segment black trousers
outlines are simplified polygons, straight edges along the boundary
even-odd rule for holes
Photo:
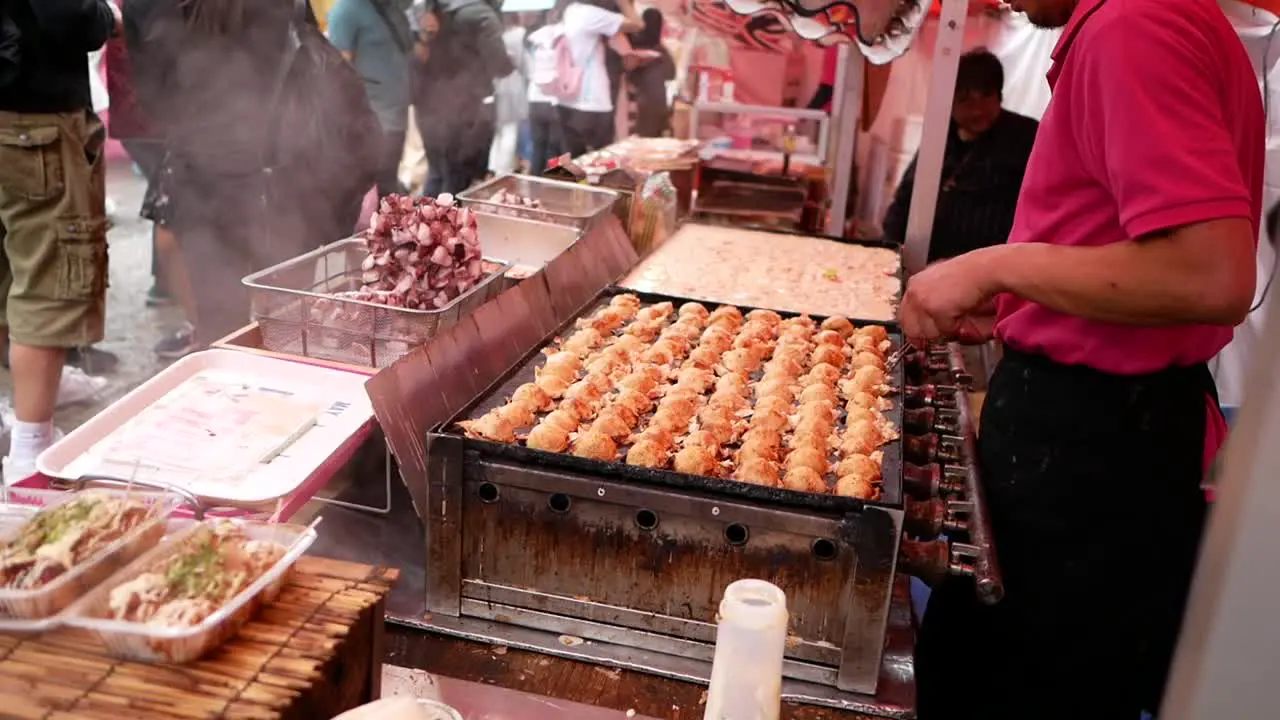
[[[601,149],[609,145],[614,141],[615,129],[615,121],[613,112],[587,112],[558,106],[562,137],[565,151],[575,158],[588,152]]]
[[[152,186],[158,182],[166,152],[163,140],[150,140],[124,139],[122,144],[130,158],[139,168],[148,184],[147,197],[154,193]],[[156,289],[162,292],[166,291],[166,281],[160,267],[153,229],[151,270]]]
[[[406,189],[399,180],[399,170],[402,158],[406,135],[406,130],[392,131],[383,129],[383,151],[377,181],[377,190],[380,198],[390,194],[404,194]]]
[[[1005,600],[993,607],[978,603],[971,580],[949,579],[933,594],[919,634],[916,655],[919,720],[1136,720],[1142,710],[1158,711],[1196,559],[1207,508],[1202,489],[1206,396],[1214,387],[1205,365],[1134,377],[1114,376],[1007,349],[991,380],[981,419],[980,456],[994,536],[1006,588]]]
[[[534,175],[540,175],[546,170],[549,160],[560,155],[562,151],[562,145],[560,125],[556,107],[549,103],[531,103],[529,107],[529,120],[532,145],[530,161],[530,172]]]

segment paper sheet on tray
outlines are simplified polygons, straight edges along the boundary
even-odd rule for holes
[[[76,474],[169,481],[182,476],[233,485],[245,482],[255,469],[271,461],[310,430],[330,407],[330,402],[266,384],[245,375],[223,370],[206,370],[195,375],[97,443],[75,463]]]

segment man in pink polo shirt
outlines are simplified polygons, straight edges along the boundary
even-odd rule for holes
[[[1249,58],[1215,0],[1013,0],[1039,26],[1064,28],[1048,78],[1053,94],[1034,145],[1008,244],[980,250],[930,267],[910,279],[900,317],[907,336],[928,340],[984,340],[993,333],[1005,342],[1006,354],[991,381],[981,423],[981,462],[1007,596],[997,607],[981,606],[967,581],[949,580],[932,597],[916,648],[920,720],[1132,720],[1158,708],[1194,565],[1206,509],[1200,481],[1224,434],[1206,361],[1225,346],[1250,309],[1262,191],[1265,131],[1260,91]]]

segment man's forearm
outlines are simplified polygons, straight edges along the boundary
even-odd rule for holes
[[[1255,282],[1251,224],[1246,219],[1217,221],[1190,232],[1195,237],[1174,236],[1116,243],[1097,247],[1060,246],[1034,243],[1005,245],[981,250],[991,284],[985,289],[992,294],[1009,293],[1069,315],[1097,321],[1137,325],[1215,324],[1234,325],[1243,320],[1252,301]]]

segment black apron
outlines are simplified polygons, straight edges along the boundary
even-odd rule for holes
[[[1136,720],[1142,710],[1156,711],[1173,654],[1206,514],[1202,483],[1207,394],[1216,398],[1213,381],[1205,364],[1139,376],[1116,376],[1008,349],[991,380],[982,414],[979,448],[993,531],[1006,589],[1005,600],[993,607],[977,601],[971,579],[950,578],[933,594],[919,634],[916,655],[919,720]]]

